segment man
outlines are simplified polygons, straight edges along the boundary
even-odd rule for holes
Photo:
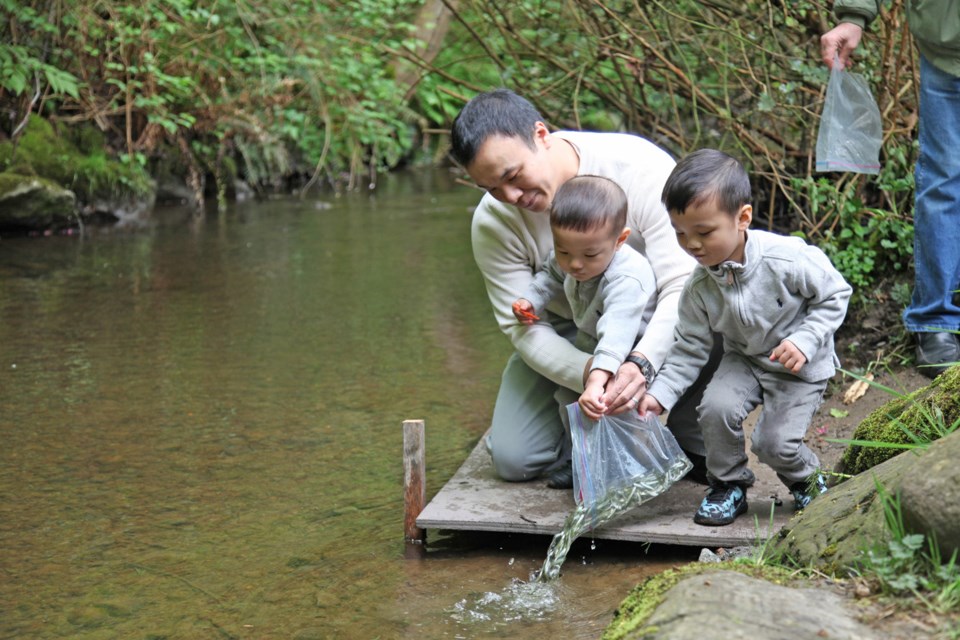
[[[633,230],[627,242],[649,259],[657,280],[657,305],[645,333],[609,383],[602,400],[611,414],[635,409],[672,343],[680,292],[695,263],[679,246],[660,198],[664,182],[675,164],[668,154],[643,138],[625,134],[563,131],[551,133],[532,104],[511,91],[501,89],[475,96],[455,119],[451,133],[452,155],[486,193],[475,211],[472,226],[473,251],[500,327],[517,349],[506,365],[496,403],[488,443],[498,475],[510,481],[532,480],[547,471],[550,487],[572,487],[569,435],[565,436],[566,404],[577,401],[591,368],[591,354],[581,352],[570,343],[576,331],[566,299],[558,298],[547,307],[546,321],[526,326],[516,320],[510,306],[525,290],[553,247],[548,213],[554,194],[563,183],[577,175],[596,175],[614,180],[625,192],[629,202],[627,225]],[[710,372],[709,367],[669,416],[668,425],[696,466],[690,477],[704,479],[703,442],[696,423],[696,405]]]
[[[916,339],[916,361],[920,372],[932,378],[960,360],[960,336],[953,332],[960,330],[960,155],[956,152],[960,143],[960,0],[910,0],[907,4],[907,21],[920,55],[919,130],[919,154],[915,170],[914,252],[915,278],[911,302],[903,314],[904,324]],[[832,70],[836,57],[845,68],[861,39],[864,28],[878,15],[880,0],[837,0],[833,7],[840,24],[821,37],[821,57]]]

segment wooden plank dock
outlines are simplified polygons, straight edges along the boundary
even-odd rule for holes
[[[482,437],[466,461],[416,518],[416,525],[422,529],[465,530],[553,535],[561,531],[566,517],[574,507],[572,491],[549,489],[543,479],[519,483],[505,482],[497,477]],[[694,524],[692,517],[707,488],[683,478],[666,492],[588,535],[595,538],[718,548],[757,544],[775,534],[793,514],[793,498],[769,467],[761,464],[751,455],[751,468],[757,476],[757,482],[748,492],[749,511],[729,526],[710,527]]]

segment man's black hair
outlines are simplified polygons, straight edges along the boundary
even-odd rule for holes
[[[618,235],[625,227],[628,206],[626,195],[620,186],[612,180],[602,177],[590,175],[575,176],[563,184],[557,191],[550,210],[550,226],[582,232],[611,225],[611,235]]]
[[[749,176],[739,161],[723,152],[712,149],[700,149],[688,155],[678,162],[665,183],[662,193],[662,201],[669,212],[682,214],[688,207],[699,205],[715,197],[720,209],[732,215],[737,214],[742,206],[751,202],[752,196]]]
[[[494,135],[518,138],[531,148],[535,150],[534,133],[536,122],[544,120],[532,104],[512,91],[502,88],[477,95],[466,104],[455,119],[451,129],[451,152],[455,160],[463,167],[467,167],[473,162],[479,149],[488,138]]]

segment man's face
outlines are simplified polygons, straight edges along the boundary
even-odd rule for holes
[[[552,165],[547,151],[551,143],[546,128],[539,124],[533,138],[535,147],[531,149],[521,138],[498,135],[489,137],[480,147],[473,161],[467,168],[467,172],[476,183],[499,201],[537,212],[544,212],[549,209],[554,195],[559,186],[556,182],[556,171]]]

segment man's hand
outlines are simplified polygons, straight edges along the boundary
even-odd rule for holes
[[[821,58],[828,68],[833,69],[835,60],[838,56],[842,68],[848,68],[851,55],[858,45],[861,39],[863,30],[860,26],[852,23],[840,23],[834,28],[821,36]]]
[[[527,300],[522,298],[515,301],[512,306],[513,313],[517,319],[521,324],[529,325],[541,319],[535,314],[532,304]]]
[[[772,361],[777,361],[794,374],[798,373],[803,366],[807,361],[806,357],[797,346],[788,340],[783,340],[771,353],[769,359]]]
[[[617,372],[606,385],[605,392],[601,400],[606,407],[608,415],[615,415],[636,408],[640,398],[646,390],[646,380],[636,363],[624,362],[619,368]]]
[[[638,411],[642,417],[644,415],[648,412],[652,412],[658,415],[663,414],[664,408],[655,397],[645,393],[638,406]]]

